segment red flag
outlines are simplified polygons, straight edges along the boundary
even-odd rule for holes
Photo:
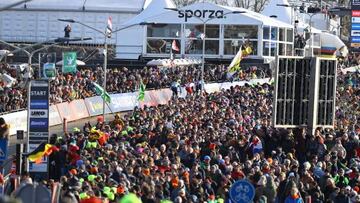
[[[112,30],[112,18],[110,15],[107,21],[107,27],[106,32],[109,38],[111,38]]]
[[[176,43],[176,40],[173,40],[172,45],[172,49],[178,52],[180,51],[179,48]]]

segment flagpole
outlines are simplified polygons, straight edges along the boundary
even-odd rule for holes
[[[103,88],[106,93],[106,89],[107,83],[106,85],[107,67],[107,51],[108,53],[107,38],[108,37],[105,31],[104,47],[105,51],[104,49],[104,75]],[[105,110],[106,105],[105,96],[103,99],[103,121],[105,124],[105,118],[106,110],[105,112],[106,108]]]

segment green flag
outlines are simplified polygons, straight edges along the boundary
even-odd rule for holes
[[[62,72],[65,73],[73,73],[77,71],[77,53],[75,52],[63,52],[63,65]]]
[[[144,101],[145,97],[145,91],[146,87],[141,80],[140,86],[138,98],[138,101]]]
[[[92,83],[94,84],[96,93],[102,97],[105,101],[105,102],[110,103],[111,103],[111,98],[109,94],[99,85],[96,83]]]

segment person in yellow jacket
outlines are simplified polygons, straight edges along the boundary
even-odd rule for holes
[[[120,131],[123,129],[124,125],[124,123],[122,119],[121,118],[119,113],[117,113],[116,115],[115,113],[115,118],[111,123],[111,127],[114,128],[118,125],[120,126],[119,132]]]

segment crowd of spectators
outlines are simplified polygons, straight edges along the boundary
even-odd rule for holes
[[[352,73],[344,75],[339,72],[337,95],[336,120],[334,129],[317,129],[314,134],[302,129],[288,130],[271,128],[271,123],[273,88],[271,84],[237,86],[225,91],[205,95],[202,100],[198,94],[189,95],[185,98],[174,97],[167,105],[139,108],[123,116],[117,114],[112,122],[104,123],[100,116],[97,123],[88,123],[64,135],[53,135],[50,142],[61,150],[50,155],[50,178],[61,183],[63,187],[61,194],[62,202],[98,202],[105,199],[111,202],[116,202],[126,194],[134,194],[144,202],[159,202],[166,199],[175,202],[229,202],[229,189],[234,182],[241,179],[246,179],[252,183],[256,189],[254,202],[313,202],[317,203],[326,202],[360,202],[360,147],[359,143],[360,129],[360,82],[360,73]]]
[[[118,93],[133,92],[139,89],[141,80],[145,84],[147,89],[156,89],[169,87],[172,82],[176,81],[183,85],[191,82],[196,83],[200,78],[200,67],[194,67],[189,67],[162,68],[152,67],[145,67],[140,69],[132,68],[132,69],[124,67],[120,68],[109,69],[107,76],[107,91],[110,93]],[[103,84],[103,69],[99,66],[93,69],[89,68],[80,69],[76,74],[62,74],[60,71],[55,78],[50,84],[50,102],[53,104],[64,102],[69,102],[76,99],[83,99],[91,96],[95,96],[95,92],[92,83],[95,82],[101,85]],[[27,90],[24,84],[25,79],[21,76],[24,74],[11,68],[6,64],[0,64],[1,73],[6,73],[18,80],[10,87],[3,83],[0,83],[0,113],[26,108],[27,104]],[[222,82],[227,80],[226,75],[226,65],[208,65],[205,69],[204,79],[206,83],[211,82]],[[251,78],[264,77],[269,77],[272,73],[265,72],[255,67],[250,67],[242,71],[239,75],[238,79],[247,80]]]

